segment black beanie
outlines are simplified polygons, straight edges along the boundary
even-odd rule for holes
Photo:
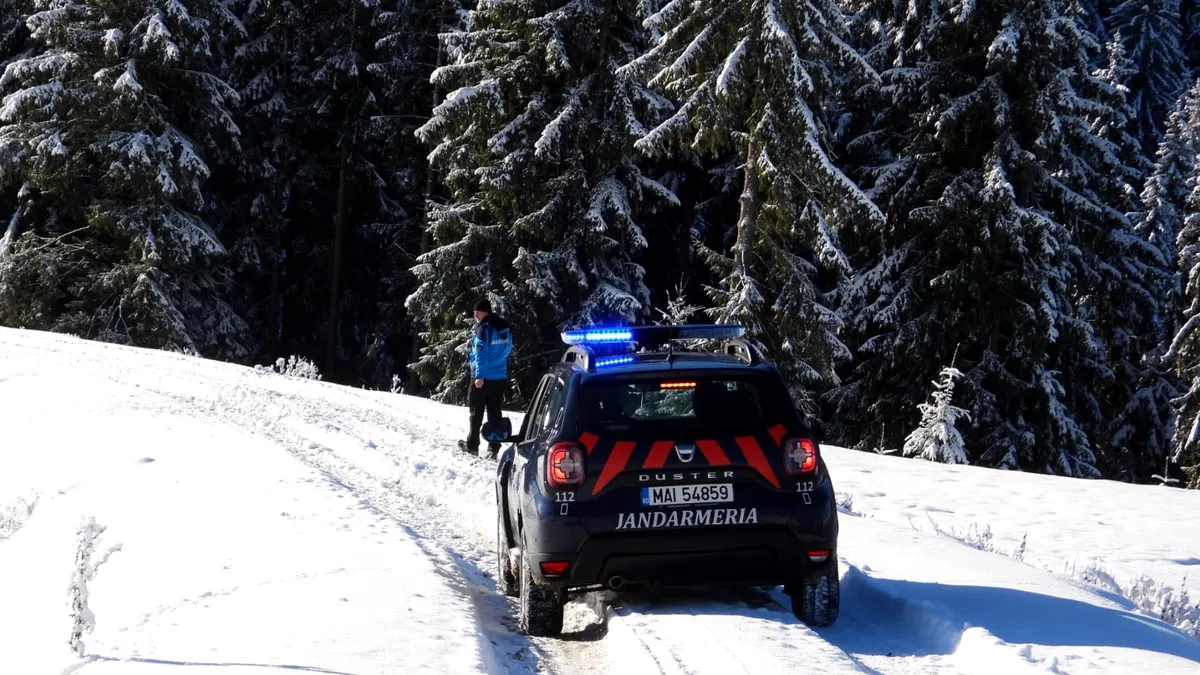
[[[490,313],[492,312],[490,301],[486,298],[481,298],[474,304],[473,311],[480,311]]]

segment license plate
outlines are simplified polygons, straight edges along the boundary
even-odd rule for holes
[[[641,500],[643,506],[681,505],[704,503],[715,503],[734,502],[733,484],[719,484],[687,485],[648,487],[641,487]]]

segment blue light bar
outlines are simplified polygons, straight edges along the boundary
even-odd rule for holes
[[[617,329],[592,329],[568,331],[561,333],[562,340],[568,344],[609,343],[630,342],[634,340],[632,330],[623,328]]]
[[[621,357],[611,357],[597,360],[595,364],[595,368],[602,368],[616,366],[631,363],[634,361],[634,357],[630,356],[623,356]]]
[[[663,325],[637,326],[618,328],[596,328],[565,331],[560,334],[565,344],[590,344],[639,343],[644,346],[662,344],[675,340],[708,339],[734,339],[742,337],[745,332],[744,326],[737,324],[695,324],[691,325]]]

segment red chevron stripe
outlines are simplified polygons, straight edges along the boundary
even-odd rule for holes
[[[711,440],[697,441],[697,446],[710,466],[728,466],[730,462],[726,454],[717,441]]]
[[[597,436],[589,432],[585,432],[580,435],[579,442],[583,444],[586,450],[586,454],[590,455],[596,444],[599,439]]]
[[[675,441],[659,441],[654,443],[644,463],[642,468],[647,470],[652,469],[662,468],[671,450],[675,446]]]
[[[776,444],[777,445],[782,446],[782,442],[787,432],[786,428],[782,424],[778,424],[767,430]]]
[[[629,458],[635,446],[634,442],[623,441],[616,443],[603,468],[593,490],[593,495],[597,494],[614,478],[625,469]]]
[[[780,487],[779,483],[757,440],[751,436],[743,436],[735,439],[739,447],[749,464],[754,468],[770,483],[777,489]]]

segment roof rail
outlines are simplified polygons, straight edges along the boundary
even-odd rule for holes
[[[722,348],[723,353],[734,356],[745,363],[746,365],[753,366],[762,362],[762,356],[757,348],[745,339],[738,338],[725,341]]]
[[[586,345],[572,345],[563,356],[561,361],[565,363],[574,363],[578,365],[585,371],[591,372],[595,357],[594,351]]]

